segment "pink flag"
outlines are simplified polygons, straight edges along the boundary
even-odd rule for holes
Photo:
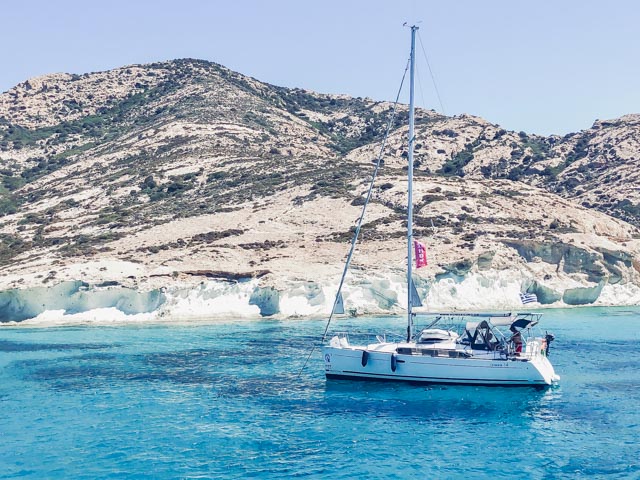
[[[425,244],[414,239],[414,244],[416,264],[416,268],[420,268],[425,266],[428,264],[426,254],[426,249]]]

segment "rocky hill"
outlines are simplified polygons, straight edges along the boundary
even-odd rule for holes
[[[81,75],[55,74],[28,80],[0,96],[0,290],[56,285],[64,281],[108,282],[138,289],[193,285],[207,278],[259,278],[260,287],[282,292],[296,283],[313,282],[322,287],[336,283],[392,104],[268,85],[209,62],[186,59]],[[543,302],[588,303],[596,300],[607,285],[640,285],[640,206],[638,167],[640,160],[640,114],[595,123],[591,129],[561,137],[543,137],[508,131],[473,116],[446,117],[431,111],[417,111],[416,176],[416,233],[429,242],[432,265],[422,272],[425,292],[447,278],[459,283],[481,272],[520,271],[520,288],[538,292]],[[406,106],[400,106],[385,155],[383,168],[356,261],[356,280],[367,283],[366,266],[382,279],[401,275],[405,252],[403,238],[406,179]],[[592,293],[564,295],[570,288],[587,288]]]

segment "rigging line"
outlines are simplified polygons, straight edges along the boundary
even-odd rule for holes
[[[397,108],[404,83],[410,64],[410,58],[407,62],[402,78],[393,106],[391,115],[386,127],[385,132],[379,153],[376,160],[376,164],[369,187],[364,205],[356,228],[347,259],[335,298],[331,312],[321,340],[324,343],[332,318],[337,305],[343,284],[346,276],[362,225],[368,204],[372,194],[373,188],[381,163],[390,131],[394,123],[397,112]],[[297,376],[299,379],[317,345],[313,344],[312,348]]]
[[[425,110],[427,110],[427,105],[424,96],[419,70],[416,65],[416,76],[422,102],[422,105]]]
[[[446,115],[442,100],[438,89],[436,81],[424,47],[419,30],[418,32],[418,38],[425,58],[426,62],[434,87],[441,109],[443,115]]]
[[[393,106],[392,113],[386,128],[385,133],[378,156],[376,160],[376,164],[369,187],[365,201],[352,241],[350,249],[340,282],[332,310],[323,334],[322,341],[326,339],[328,329],[333,316],[333,312],[338,302],[338,299],[354,252],[365,215],[368,204],[372,195],[374,183],[381,165],[382,159],[390,131],[396,116],[399,99],[409,66],[408,62],[402,77],[401,83]]]

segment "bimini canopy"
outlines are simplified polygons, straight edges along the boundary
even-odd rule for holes
[[[534,326],[538,323],[538,320],[534,320],[533,318],[518,318],[510,325],[509,330],[530,328]]]
[[[512,313],[487,313],[465,312],[446,312],[442,313],[430,312],[420,313],[426,316],[436,316],[436,319],[426,327],[429,328],[442,320],[450,320],[456,318],[461,318],[465,319],[470,318],[477,319],[478,322],[483,321],[480,319],[487,319],[493,326],[507,326],[512,324],[517,317],[517,315]]]

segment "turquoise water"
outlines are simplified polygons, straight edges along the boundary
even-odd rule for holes
[[[49,328],[0,328],[0,478],[276,478],[280,477],[353,478],[640,478],[640,308],[547,311],[542,325],[557,336],[550,357],[562,379],[559,387],[545,390],[467,387],[417,386],[394,384],[326,382],[319,350],[299,379],[296,375],[313,340],[322,332],[324,321],[242,321],[232,324],[180,326]],[[354,323],[360,329],[393,328],[402,333],[402,319],[341,320],[337,329]]]

